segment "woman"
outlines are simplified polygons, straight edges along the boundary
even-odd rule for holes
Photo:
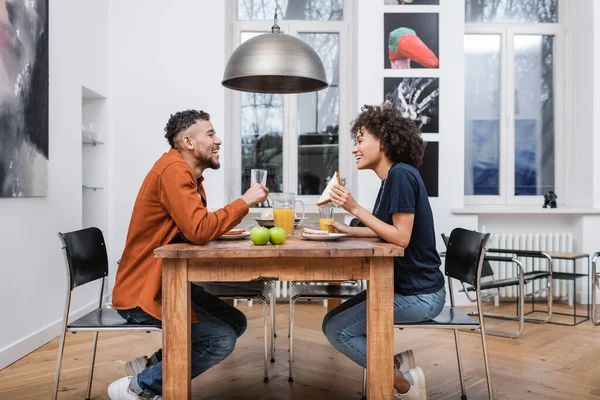
[[[375,106],[364,106],[350,130],[356,146],[352,150],[359,170],[370,169],[383,181],[372,213],[361,207],[344,187],[337,185],[332,188],[331,195],[332,201],[355,216],[363,223],[365,227],[351,227],[335,222],[331,224],[338,231],[354,237],[379,237],[388,242],[405,248],[405,256],[394,258],[394,318],[396,322],[417,322],[435,318],[443,309],[445,301],[444,277],[439,269],[441,262],[436,248],[433,216],[423,181],[417,169],[421,164],[426,144],[422,139],[419,130],[411,120],[403,118],[399,110],[388,105],[383,107]],[[323,330],[327,338],[334,347],[364,368],[366,364],[366,292],[362,292],[339,306],[327,314],[323,322]],[[395,355],[394,376],[395,397],[405,399],[426,399],[425,378],[421,367],[415,367],[412,349]]]

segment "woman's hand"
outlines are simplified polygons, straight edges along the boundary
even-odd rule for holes
[[[348,225],[337,222],[333,221],[335,222],[328,222],[324,225],[333,226],[336,231],[337,232],[345,234],[349,234],[351,227],[348,226]]]
[[[338,185],[334,185],[330,192],[330,196],[333,202],[352,214],[355,215],[359,207],[358,203],[354,199],[348,190],[342,186]]]

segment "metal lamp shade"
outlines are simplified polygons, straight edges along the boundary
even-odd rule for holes
[[[226,65],[222,85],[230,89],[246,92],[284,94],[312,92],[328,87],[325,71],[322,61],[312,47],[298,38],[285,34],[276,32],[260,35],[252,38],[243,43],[233,52]]]

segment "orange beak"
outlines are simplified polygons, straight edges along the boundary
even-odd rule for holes
[[[415,35],[410,34],[406,34],[399,38],[397,52],[403,56],[427,68],[437,68],[439,65],[439,60],[436,56],[423,42],[420,38]]]

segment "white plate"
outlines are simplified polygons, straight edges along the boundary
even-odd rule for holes
[[[220,237],[216,238],[219,240],[239,240],[247,238],[251,235],[250,234],[249,232],[246,232],[242,233],[234,235],[224,235]]]
[[[328,235],[319,235],[303,233],[301,237],[307,240],[320,241],[333,241],[342,238],[346,236],[346,234],[340,233],[331,233]]]

